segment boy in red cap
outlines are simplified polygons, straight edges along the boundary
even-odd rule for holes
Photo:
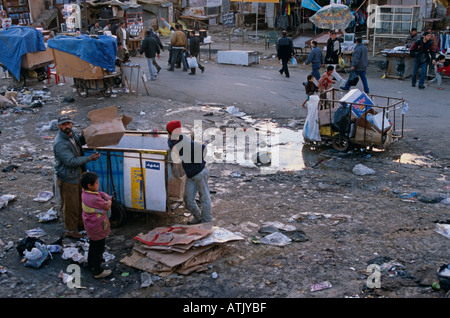
[[[187,208],[194,218],[193,220],[188,222],[188,224],[195,224],[212,221],[212,210],[210,196],[210,191],[208,183],[209,175],[204,158],[206,154],[206,149],[205,145],[193,141],[186,136],[181,134],[181,125],[180,121],[171,121],[165,126],[169,134],[168,145],[171,150],[171,154],[172,162],[177,163],[181,162],[183,169],[186,174],[186,180],[184,198],[185,203]],[[199,193],[201,208],[201,212],[198,206],[195,199],[197,192]]]

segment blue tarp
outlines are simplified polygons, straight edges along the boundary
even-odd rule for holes
[[[314,0],[302,0],[301,7],[302,7],[315,11],[317,11],[321,9],[321,6],[317,4]]]
[[[117,41],[115,37],[103,35],[96,36],[97,38],[86,35],[81,35],[75,37],[60,35],[48,40],[48,47],[74,55],[87,62],[105,69],[111,72],[115,72],[115,62],[117,54]]]
[[[46,49],[43,36],[41,32],[31,27],[13,25],[3,30],[0,31],[0,61],[12,74],[18,81],[20,79],[21,61],[22,56],[28,53],[41,51],[45,51]]]

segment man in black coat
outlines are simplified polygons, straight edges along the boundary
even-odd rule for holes
[[[190,38],[188,39],[189,45],[189,49],[190,57],[195,57],[197,60],[198,67],[199,67],[202,73],[203,73],[205,69],[204,66],[200,65],[198,58],[200,51],[200,41],[201,43],[200,37],[199,37],[195,35],[195,31],[190,31]],[[195,75],[196,71],[196,70],[195,66],[194,68],[190,68],[191,70],[192,71],[188,74],[191,75]]]
[[[411,54],[414,58],[414,64],[411,82],[413,87],[415,87],[417,78],[417,74],[419,69],[421,70],[421,75],[419,81],[419,89],[425,89],[424,83],[426,78],[428,66],[431,60],[435,58],[435,54],[432,48],[433,46],[432,35],[428,32],[424,32],[421,38],[412,44],[410,48]]]
[[[335,31],[330,31],[330,37],[327,42],[327,50],[325,58],[325,63],[333,66],[334,68],[332,75],[339,82],[341,87],[345,84],[345,80],[339,75],[337,71],[337,67],[339,63],[339,59],[341,56],[341,49],[340,42]]]
[[[279,38],[276,45],[277,55],[278,59],[282,61],[282,67],[279,71],[282,75],[284,72],[286,77],[290,77],[288,67],[288,62],[294,54],[294,48],[293,43],[291,38],[287,37],[287,31],[283,29],[282,33],[282,37]]]
[[[147,31],[146,32],[146,36],[142,44],[140,50],[140,52],[141,56],[144,52],[147,59],[150,75],[149,80],[155,80],[156,78],[156,69],[154,65],[153,66],[153,61],[155,58],[155,56],[160,57],[160,47],[159,47],[157,39],[150,34],[153,33],[149,30]]]

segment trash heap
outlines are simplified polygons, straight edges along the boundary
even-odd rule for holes
[[[187,275],[193,272],[197,272],[207,270],[209,264],[219,259],[225,255],[226,249],[226,242],[245,239],[239,235],[222,228],[213,226],[210,222],[197,225],[175,225],[167,227],[159,227],[154,229],[146,234],[140,234],[134,237],[134,244],[131,255],[127,256],[121,260],[122,264],[153,274],[165,277],[175,272],[183,275]]]

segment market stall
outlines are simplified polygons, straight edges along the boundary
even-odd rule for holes
[[[31,27],[13,25],[0,31],[0,64],[10,71],[16,80],[22,82],[25,86],[25,81],[28,76],[28,71],[35,71],[38,75],[38,79],[43,80],[45,77],[45,67],[53,63],[53,57],[51,53],[44,42],[44,36],[40,31]]]
[[[401,39],[405,40],[410,33],[411,29],[416,28],[419,32],[421,29],[420,6],[399,6],[384,5],[376,7],[376,11],[374,15],[375,19],[375,23],[374,34],[372,35],[373,41],[373,56],[376,56],[376,46],[377,40],[386,39]]]
[[[81,97],[87,97],[89,89],[97,89],[107,96],[111,95],[114,78],[120,76],[121,72],[116,70],[117,41],[115,37],[103,35],[92,37],[86,35],[82,35],[74,37],[70,36],[60,35],[48,41],[49,47],[53,49],[56,70],[59,75],[67,77],[72,77],[78,93]]]

